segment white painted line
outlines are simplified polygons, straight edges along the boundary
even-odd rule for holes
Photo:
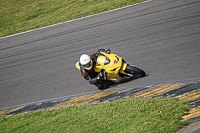
[[[190,133],[198,133],[200,130],[200,126],[195,129],[189,132]]]
[[[71,22],[78,20],[79,20],[95,16],[111,12],[127,8],[142,4],[149,2],[153,1],[152,0],[148,0],[140,3],[138,3],[131,5],[115,9],[103,12],[88,16],[84,17],[71,20],[60,23],[55,24],[39,28],[23,32],[7,36],[3,37],[0,38],[1,39],[7,38],[10,37],[19,35],[27,33],[38,30],[47,28],[63,24]]]

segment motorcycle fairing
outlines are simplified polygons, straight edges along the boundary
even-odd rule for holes
[[[94,64],[94,71],[96,72],[100,72],[102,68],[103,70],[104,68],[107,73],[108,73],[107,76],[108,81],[109,79],[112,80],[119,79],[121,74],[128,75],[125,72],[125,70],[127,66],[127,65],[123,59],[117,55],[115,54],[109,54],[102,52],[100,52],[99,56],[97,58],[96,64]],[[75,64],[75,67],[79,70],[80,70],[79,61]],[[120,72],[120,76],[119,74]]]
[[[104,70],[108,73],[107,75],[107,79],[115,78],[116,79],[120,78],[120,76],[118,72],[125,74],[124,70],[125,70],[127,65],[125,64],[127,63],[124,63],[123,59],[115,54],[109,54],[102,52],[101,51],[97,58],[96,65],[95,64],[94,69],[96,72],[100,72],[101,69],[106,69]]]
[[[79,60],[75,65],[75,66],[80,72],[80,69]]]

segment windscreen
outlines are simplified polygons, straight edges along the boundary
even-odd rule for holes
[[[99,55],[97,59],[96,66],[103,66],[109,64],[110,62],[109,58],[107,58],[107,57],[103,55]]]

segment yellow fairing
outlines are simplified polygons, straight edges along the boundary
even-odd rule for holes
[[[80,69],[79,63],[78,61],[75,65],[75,66],[79,71]]]
[[[127,74],[123,71],[126,69],[127,65],[123,60],[122,58],[115,54],[106,54],[108,53],[101,52],[101,53],[97,58],[96,64],[94,64],[94,71],[96,72],[100,72],[101,69],[105,69],[108,74],[107,75],[107,79],[113,78],[116,79],[120,78],[119,73],[119,72],[123,74]],[[78,61],[75,65],[75,66],[79,71],[80,69],[79,63]]]
[[[126,73],[124,72],[127,66],[127,65],[124,61],[120,70],[120,74],[121,73],[126,75]]]
[[[122,59],[122,58],[115,54],[109,54],[102,52],[100,52],[102,53],[98,56],[96,64],[94,68],[94,69],[96,72],[100,72],[101,69],[105,69],[108,74],[107,77],[108,79],[113,78],[118,79],[120,77],[118,73],[119,72],[123,73],[124,74],[125,74],[124,70],[126,69],[127,64],[124,63]]]

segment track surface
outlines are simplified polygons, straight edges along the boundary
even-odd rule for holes
[[[47,28],[34,31],[28,33],[6,38],[0,39],[0,108],[4,108],[16,105],[53,98],[66,96],[89,92],[98,91],[96,87],[91,85],[81,77],[80,72],[73,66],[82,53],[92,53],[100,48],[109,48],[119,55],[123,57],[126,61],[139,67],[146,71],[149,76],[112,87],[115,88],[126,87],[136,85],[142,85],[161,82],[200,78],[200,70],[200,0],[186,1],[188,0],[153,0],[153,1],[143,4],[99,15],[94,16]]]

